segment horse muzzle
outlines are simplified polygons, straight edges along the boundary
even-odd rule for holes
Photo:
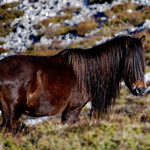
[[[133,91],[132,89],[132,94],[138,96],[143,96],[147,91],[147,87],[136,87]]]

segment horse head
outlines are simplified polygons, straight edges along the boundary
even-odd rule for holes
[[[131,37],[128,37],[125,42],[125,48],[126,46],[124,57],[124,64],[123,77],[126,85],[130,90],[133,95],[139,96],[143,96],[146,91],[147,88],[145,82],[144,82],[145,64],[145,52],[143,44],[145,40],[145,36],[143,34],[142,38],[139,39]]]

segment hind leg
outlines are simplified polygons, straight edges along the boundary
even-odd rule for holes
[[[14,92],[13,90],[5,90],[2,94],[1,104],[2,104],[3,121],[2,126],[6,127],[5,128],[5,133],[8,132],[12,132],[13,134],[18,133],[16,132],[20,129],[19,128],[20,123],[18,121],[20,117],[24,110],[26,102],[26,97],[24,93],[20,90],[16,90],[15,88],[15,95],[13,94]],[[7,91],[6,93],[4,92]]]
[[[75,123],[77,120],[80,113],[82,109],[89,100],[89,97],[87,93],[86,94],[86,89],[82,94],[79,90],[78,92],[78,88],[75,88],[72,92],[70,98],[69,97],[69,102],[65,110],[63,111],[61,121],[62,119],[62,123]]]
[[[76,108],[71,108],[67,107],[62,114],[62,120],[61,118],[63,124],[64,123],[70,123],[68,124],[72,123],[71,124],[76,122],[81,111],[82,107]]]

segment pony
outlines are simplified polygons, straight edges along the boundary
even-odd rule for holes
[[[100,117],[108,111],[115,104],[115,100],[119,93],[120,87],[120,82],[123,80],[128,88],[130,89],[131,93],[137,96],[142,96],[146,91],[146,85],[144,81],[145,65],[145,52],[143,43],[144,43],[145,38],[144,34],[140,39],[129,35],[121,35],[112,38],[103,43],[88,49],[66,49],[53,56],[37,56],[15,55],[7,57],[0,61],[0,108],[2,112],[3,121],[0,127],[5,128],[5,132],[11,132],[14,134],[18,133],[20,128],[20,124],[19,120],[22,114],[38,117],[45,116],[50,116],[62,114],[61,119],[62,123],[74,123],[77,119],[82,109],[90,100],[92,104],[91,113],[95,112]]]

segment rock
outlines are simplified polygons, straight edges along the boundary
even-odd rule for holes
[[[51,39],[47,39],[44,35],[42,38],[41,36],[40,43],[43,44],[51,45],[51,44],[53,40]]]

